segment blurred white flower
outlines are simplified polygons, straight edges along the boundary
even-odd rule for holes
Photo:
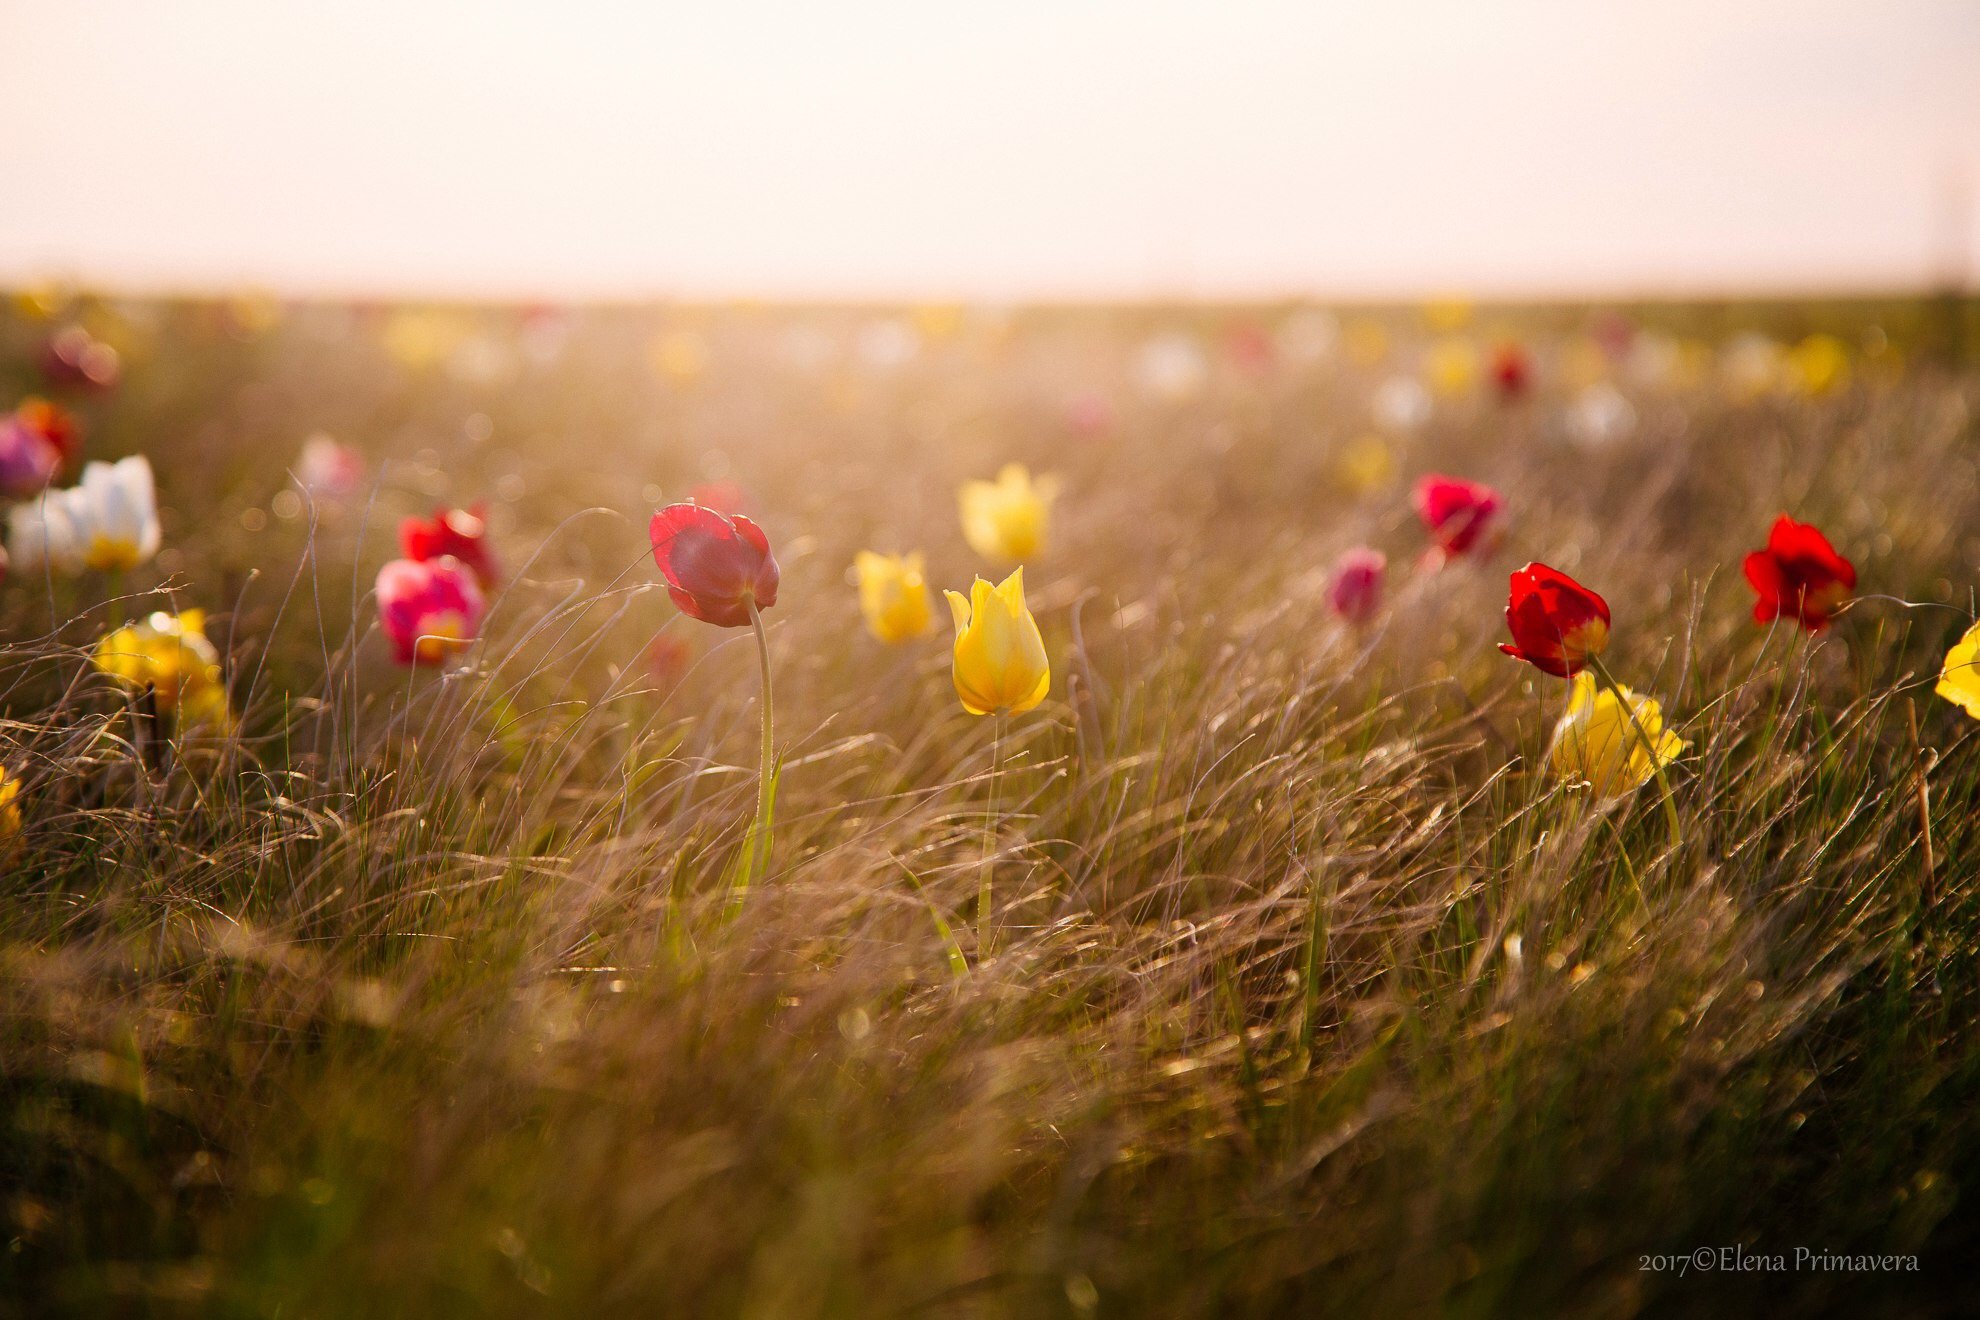
[[[893,371],[905,366],[919,354],[921,346],[920,336],[910,324],[897,319],[881,319],[869,323],[859,331],[856,348],[859,359],[866,368],[878,371]]]
[[[1375,391],[1371,401],[1374,418],[1381,427],[1390,431],[1407,432],[1417,430],[1429,421],[1433,407],[1430,393],[1422,383],[1410,376],[1396,375],[1388,378]]]
[[[307,438],[297,460],[294,475],[300,486],[313,497],[332,500],[348,498],[361,490],[366,480],[366,465],[362,456],[354,449],[337,441],[327,434],[317,433]]]
[[[1618,390],[1605,382],[1589,386],[1580,391],[1567,408],[1565,422],[1568,434],[1577,445],[1587,450],[1599,450],[1609,448],[1629,438],[1637,424],[1637,410]]]
[[[64,574],[77,574],[85,570],[120,571],[137,567],[156,554],[162,539],[151,466],[143,456],[132,456],[113,464],[87,463],[78,486],[47,492],[36,501],[16,507],[9,516],[8,550],[15,570],[33,572],[45,564]]]
[[[1194,338],[1180,331],[1170,331],[1156,335],[1145,342],[1140,349],[1136,366],[1136,379],[1146,391],[1169,402],[1180,402],[1197,394],[1205,384],[1208,368],[1204,352]]]
[[[1291,313],[1279,326],[1277,336],[1278,348],[1288,362],[1296,366],[1308,366],[1324,361],[1332,355],[1338,341],[1340,330],[1338,319],[1332,313],[1316,308],[1306,308]]]

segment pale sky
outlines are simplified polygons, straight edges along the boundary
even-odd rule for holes
[[[136,288],[523,296],[1101,297],[1695,291],[1925,285],[1980,242],[1980,4],[1969,0],[1513,0],[1394,0],[1352,5],[1313,0],[1005,0],[992,4],[713,0],[705,4],[392,0],[0,0],[0,280],[58,277]]]

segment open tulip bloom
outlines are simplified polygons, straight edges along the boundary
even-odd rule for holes
[[[761,679],[761,734],[756,815],[745,845],[735,884],[737,898],[768,868],[776,776],[770,654],[760,611],[775,604],[781,575],[764,531],[742,514],[724,514],[694,503],[677,503],[657,511],[649,527],[653,556],[675,604],[690,616],[721,627],[752,627],[757,642]]]
[[[1820,530],[1781,514],[1771,528],[1766,547],[1746,555],[1743,572],[1756,594],[1754,620],[1763,624],[1781,617],[1793,618],[1807,631],[1818,632],[1826,628],[1836,612],[1849,600],[1857,581],[1854,565],[1838,553]]]
[[[487,607],[472,571],[453,558],[442,558],[429,561],[402,559],[385,564],[377,577],[376,592],[381,624],[392,643],[396,661],[406,665],[440,665],[467,648],[478,635]]]
[[[1541,563],[1530,563],[1512,574],[1506,620],[1514,642],[1500,644],[1500,650],[1556,677],[1571,677],[1607,647],[1611,615],[1605,599],[1565,574]]]
[[[1599,686],[1593,675],[1583,672],[1572,679],[1568,710],[1557,724],[1549,751],[1549,766],[1563,778],[1588,783],[1598,797],[1610,797],[1633,791],[1657,776],[1658,770],[1680,756],[1687,744],[1663,726],[1660,703],[1618,684],[1614,691]]]
[[[140,566],[158,552],[162,539],[151,466],[143,456],[132,456],[114,463],[89,462],[75,488],[48,491],[32,502],[18,506],[10,514],[8,540],[9,555],[17,570],[37,570],[45,564],[68,576],[88,570],[117,573]]]
[[[1502,503],[1499,493],[1491,486],[1438,474],[1428,474],[1418,481],[1413,491],[1413,503],[1418,516],[1436,543],[1432,555],[1439,561],[1458,558],[1481,547],[1486,539]]]
[[[430,521],[410,516],[400,526],[401,547],[406,558],[420,562],[451,556],[472,571],[481,587],[487,589],[496,586],[500,576],[489,545],[484,505],[476,505],[469,509],[436,509]]]
[[[232,727],[232,715],[221,670],[219,653],[204,632],[204,611],[189,610],[176,614],[155,612],[142,621],[113,630],[98,643],[91,657],[96,668],[136,692],[151,691],[159,712],[174,720],[181,730],[197,725],[222,733]]]

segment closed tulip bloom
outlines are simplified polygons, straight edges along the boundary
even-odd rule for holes
[[[34,570],[45,564],[72,575],[86,570],[121,571],[137,567],[155,555],[162,540],[151,467],[141,455],[111,463],[86,464],[77,487],[46,492],[39,500],[17,507],[10,515],[8,549],[18,570]]]
[[[484,505],[478,504],[469,509],[436,509],[430,521],[414,517],[403,520],[400,529],[401,548],[406,557],[420,562],[451,556],[470,569],[484,589],[493,587],[500,577],[489,545]]]
[[[676,605],[690,616],[725,628],[750,625],[752,603],[759,611],[775,604],[780,579],[779,570],[765,534],[754,522],[740,514],[727,515],[692,503],[678,503],[659,510],[649,524],[654,558]]]
[[[1329,605],[1335,614],[1351,623],[1362,624],[1372,618],[1380,606],[1386,571],[1386,556],[1368,547],[1356,547],[1345,552],[1336,563],[1328,594]]]
[[[974,715],[1028,711],[1041,703],[1050,689],[1050,671],[1042,637],[1023,595],[1023,570],[1020,566],[996,587],[980,577],[974,581],[968,599],[953,591],[946,592],[956,630],[953,658],[953,681],[965,710]]]
[[[1057,483],[1051,476],[1034,479],[1024,465],[1013,463],[1003,467],[995,481],[970,480],[958,492],[963,535],[973,550],[988,559],[1011,562],[1032,558],[1044,548],[1052,502],[1057,495]]]
[[[1438,474],[1428,474],[1419,480],[1412,493],[1415,511],[1445,558],[1457,558],[1480,546],[1501,506],[1500,493],[1487,485]]]
[[[395,660],[404,665],[439,665],[469,647],[477,636],[486,613],[486,602],[471,570],[450,557],[426,561],[403,559],[390,562],[381,569],[375,586],[381,624],[394,648]]]
[[[1935,693],[1957,705],[1969,715],[1980,720],[1980,623],[1975,623],[1945,655]]]
[[[1820,530],[1781,514],[1772,527],[1766,547],[1745,556],[1744,573],[1757,596],[1753,618],[1761,624],[1783,616],[1794,619],[1811,632],[1825,629],[1836,611],[1849,600],[1856,584],[1856,568],[1838,553]]]
[[[188,610],[177,614],[161,611],[109,633],[97,644],[92,657],[97,669],[135,691],[151,690],[160,712],[178,720],[182,727],[195,724],[224,729],[233,723],[222,674],[219,653],[204,631],[204,611]]]
[[[1629,792],[1643,785],[1682,753],[1687,744],[1663,726],[1660,703],[1619,686],[1618,690],[1628,702],[1627,708],[1614,692],[1597,686],[1594,676],[1583,671],[1573,678],[1568,711],[1557,724],[1548,759],[1554,773],[1564,778],[1588,783],[1597,795],[1607,797]]]
[[[1607,648],[1611,613],[1603,598],[1566,575],[1543,564],[1531,563],[1511,574],[1506,620],[1514,642],[1499,644],[1502,651],[1559,678],[1573,675]]]
[[[929,630],[933,622],[932,597],[924,577],[922,556],[918,553],[905,556],[862,551],[856,556],[855,565],[861,608],[869,630],[881,642],[893,644],[917,638]]]

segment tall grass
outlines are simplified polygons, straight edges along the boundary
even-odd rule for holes
[[[244,731],[147,758],[130,701],[86,664],[110,608],[100,581],[7,583],[0,753],[24,783],[27,823],[0,913],[0,1313],[295,1315],[1001,1315],[1909,1313],[1957,1307],[1976,1232],[1976,727],[1929,691],[1980,573],[1972,375],[1914,366],[1814,399],[1741,399],[1719,385],[1636,389],[1636,436],[1591,454],[1559,433],[1556,392],[1511,409],[1469,397],[1396,444],[1400,481],[1353,495],[1336,473],[1379,375],[1336,361],[1256,378],[1222,366],[1192,401],[1136,395],[1127,358],[1154,313],[1037,313],[935,339],[906,366],[781,360],[789,325],[855,337],[855,313],[673,311],[709,350],[695,380],[654,376],[648,314],[596,312],[541,362],[497,313],[466,322],[501,368],[415,370],[389,360],[363,320],[318,307],[252,337],[206,306],[121,308],[130,379],[92,418],[97,453],[147,452],[160,472],[170,547],[125,608],[210,608]],[[954,528],[954,486],[1011,458],[1060,472],[1067,484],[1049,553],[1026,570],[1055,665],[1052,699],[1004,735],[989,947],[974,926],[993,732],[955,706],[943,639],[890,651],[864,637],[844,571],[858,548],[924,548],[944,585],[978,571]],[[1544,746],[1566,688],[1496,655],[1508,568],[1541,557],[1603,590],[1616,610],[1612,666],[1691,742],[1674,775],[1683,836],[1674,847],[1650,793],[1605,805],[1545,775]],[[642,545],[650,506],[722,474],[746,487],[786,569],[771,625],[783,765],[773,866],[737,908],[722,885],[752,815],[756,691],[753,643],[674,615]],[[488,494],[510,571],[482,645],[445,675],[393,669],[364,594],[402,513]],[[1823,637],[1753,625],[1736,565],[1782,508],[1822,525],[1859,564],[1865,596]],[[1494,481],[1510,498],[1509,540],[1483,562],[1424,573],[1401,479],[1434,468]],[[1735,1275],[1642,1271],[1640,1257],[1722,1248],[1917,1254],[1918,1273]],[[282,496],[289,456],[316,429],[353,441],[382,464],[376,494],[339,508]],[[1380,625],[1357,634],[1325,613],[1325,566],[1358,540],[1387,547],[1399,574]],[[1069,435],[1058,404],[1082,387],[1112,390],[1123,411],[1108,437]],[[643,659],[661,632],[695,648],[678,682]],[[24,365],[36,327],[11,322],[0,341]],[[1560,313],[1520,322],[1551,352]]]

